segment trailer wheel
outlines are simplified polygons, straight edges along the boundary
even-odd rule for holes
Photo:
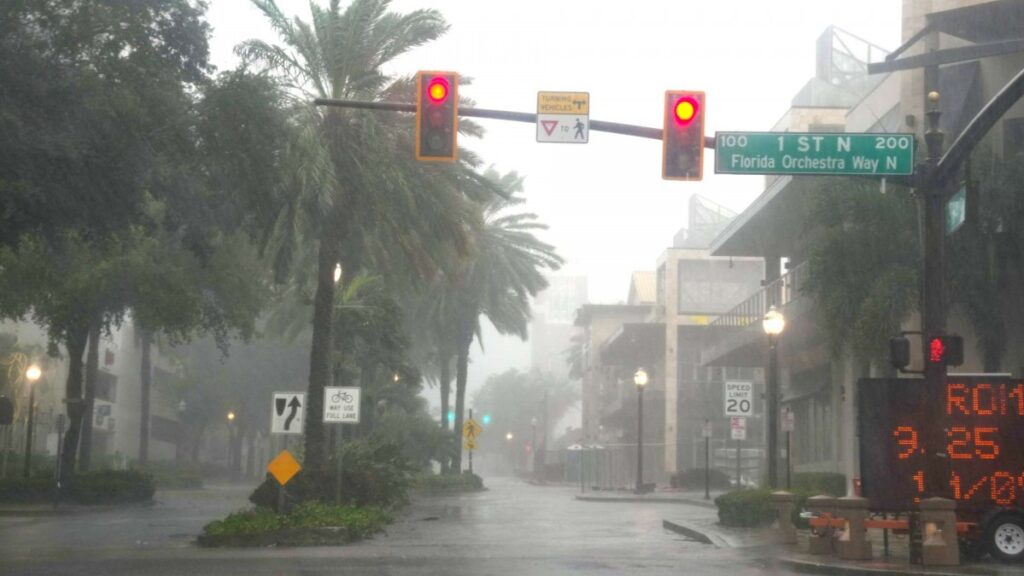
[[[1005,513],[997,516],[988,522],[985,531],[985,541],[991,554],[995,559],[1006,562],[1015,562],[1024,559],[1024,521],[1019,514],[1012,513]]]

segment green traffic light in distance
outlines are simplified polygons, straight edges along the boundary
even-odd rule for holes
[[[486,425],[490,424],[491,418],[492,417],[488,414],[484,414],[482,418],[482,422],[485,426]]]

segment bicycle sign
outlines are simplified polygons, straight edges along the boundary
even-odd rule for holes
[[[324,423],[351,423],[356,424],[360,422],[360,407],[361,389],[357,387],[325,387],[323,419]]]

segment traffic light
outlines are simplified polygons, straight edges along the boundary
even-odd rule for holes
[[[482,424],[486,426],[490,424],[491,420],[491,416],[488,414],[484,414],[482,417]]]
[[[890,359],[892,366],[898,369],[902,369],[909,365],[911,361],[910,344],[909,339],[904,336],[890,338]]]
[[[704,112],[705,96],[704,92],[684,91],[666,91],[665,96],[663,139],[663,179],[684,180],[697,180],[702,180],[704,143]]]
[[[438,72],[420,71],[417,75],[415,158],[419,161],[455,162],[457,155],[458,111],[458,74],[451,72]]]
[[[963,341],[961,336],[955,335],[941,335],[930,337],[927,342],[927,358],[930,363],[957,366],[963,363]]]

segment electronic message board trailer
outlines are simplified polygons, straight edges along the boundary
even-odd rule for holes
[[[950,374],[943,392],[945,445],[937,448],[948,455],[948,482],[936,490],[957,504],[958,521],[973,524],[965,538],[983,545],[994,557],[1004,560],[1024,560],[1024,381],[1004,376],[959,376]],[[926,437],[922,428],[931,416],[923,413],[923,394],[928,393],[924,379],[863,379],[858,382],[858,405],[860,432],[861,495],[869,499],[872,511],[905,512],[916,509],[922,494],[937,491],[924,483],[925,450],[937,450],[924,444]]]

